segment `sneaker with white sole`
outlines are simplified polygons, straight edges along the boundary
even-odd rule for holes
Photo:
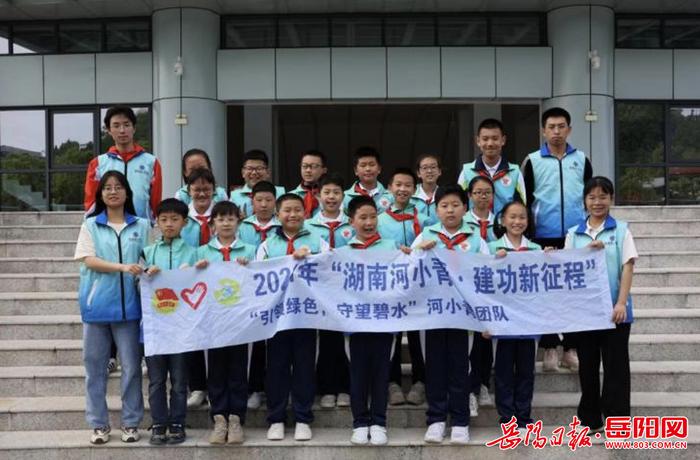
[[[370,443],[373,445],[386,445],[388,441],[386,427],[381,426],[377,425],[372,425],[369,430]]]
[[[424,436],[424,441],[427,443],[442,443],[444,439],[446,424],[445,422],[437,422],[429,425]]]
[[[94,429],[90,439],[90,443],[97,445],[105,444],[109,441],[111,428],[107,426],[108,427],[102,427]]]
[[[240,420],[240,416],[230,413],[228,423],[227,444],[239,444],[243,443],[244,439],[244,434],[242,426]]]
[[[481,385],[478,400],[478,402],[480,406],[491,405],[493,404],[492,400],[489,394],[488,389],[485,385]]]
[[[388,403],[393,406],[398,405],[402,405],[406,403],[406,399],[400,386],[396,383],[391,382],[389,386],[388,393]]]
[[[192,408],[200,406],[206,401],[206,392],[198,390],[192,391],[187,401],[187,407]]]
[[[247,402],[247,408],[253,410],[258,409],[261,407],[262,401],[262,397],[260,392],[254,392],[250,394],[250,395]]]
[[[271,424],[267,432],[267,440],[283,440],[285,436],[284,428],[284,423],[280,422]]]
[[[339,407],[349,407],[350,405],[350,395],[347,393],[339,393],[336,400],[336,406]]]
[[[312,439],[312,431],[309,424],[303,423],[296,423],[294,437],[295,441],[307,441]]]
[[[579,368],[579,361],[576,349],[569,349],[563,353],[562,361],[561,362],[561,366],[567,368],[572,372],[578,372]]]
[[[466,444],[470,441],[469,426],[452,426],[451,432],[450,443],[455,444]]]
[[[336,405],[336,396],[332,394],[326,394],[321,397],[320,402],[320,404],[319,402],[321,408],[334,408]]]
[[[352,434],[350,442],[356,445],[364,445],[368,444],[369,440],[369,427],[362,427],[354,428]]]
[[[137,442],[140,438],[139,432],[137,427],[122,427],[121,430],[122,431],[121,438],[122,442],[128,443],[132,443]]]
[[[470,416],[473,417],[477,417],[478,415],[479,404],[477,398],[473,393],[469,393],[469,404]]]
[[[425,387],[423,383],[419,381],[414,383],[411,387],[407,395],[406,396],[406,400],[409,404],[414,405],[420,405],[424,403],[425,399]]]
[[[213,416],[214,424],[213,430],[210,434],[209,439],[210,444],[218,445],[222,445],[226,443],[227,439],[228,426],[228,422],[225,416],[221,414],[217,414]]]
[[[543,364],[543,371],[548,372],[557,372],[559,369],[559,359],[558,352],[556,348],[544,349]]]

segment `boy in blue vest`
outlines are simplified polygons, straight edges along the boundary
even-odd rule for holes
[[[347,358],[345,354],[345,340],[342,332],[325,330],[319,330],[319,353],[316,367],[318,392],[321,396],[320,403],[321,408],[346,407],[350,406],[349,383],[349,368]],[[327,242],[331,250],[345,246],[354,235],[354,231],[350,225],[347,216],[342,212],[341,207],[343,199],[344,181],[338,174],[330,174],[322,177],[320,181],[320,190],[319,194],[320,210],[315,217],[307,221],[307,226]]]
[[[567,139],[571,132],[571,115],[561,107],[555,107],[545,111],[541,118],[542,134],[545,140],[540,149],[529,154],[521,166],[527,193],[527,204],[532,214],[535,227],[534,241],[543,247],[563,248],[567,230],[585,218],[585,212],[581,199],[585,183],[592,177],[592,166],[585,154],[567,143]],[[559,364],[558,345],[562,345],[564,352],[561,362],[562,366],[569,368],[573,372],[577,372],[579,367],[574,334],[563,334],[563,342],[556,333],[542,336],[539,346],[544,349],[543,371],[558,372]]]
[[[233,190],[230,195],[230,200],[240,208],[243,219],[253,213],[252,204],[252,188],[259,182],[263,180],[269,180],[270,176],[269,165],[269,160],[267,155],[263,150],[254,149],[245,153],[243,157],[243,165],[241,172],[244,182],[244,186]],[[278,197],[285,193],[284,187],[276,186],[276,194]]]
[[[187,405],[187,391],[188,367],[185,353],[146,356],[149,381],[149,402],[153,424],[150,444],[157,445],[183,443],[186,437],[185,424]],[[172,270],[194,265],[196,260],[196,249],[190,246],[181,238],[180,233],[185,225],[188,212],[187,205],[173,197],[162,201],[156,209],[156,223],[162,234],[161,238],[153,244],[144,248],[142,256],[147,267],[146,272],[149,277],[155,276],[162,270]],[[166,380],[170,375],[170,407],[168,411]]]
[[[383,238],[390,239],[404,247],[410,247],[416,236],[420,234],[428,221],[428,217],[420,213],[411,200],[416,190],[417,178],[414,172],[408,168],[397,168],[391,175],[389,183],[389,190],[393,197],[393,203],[383,213],[378,216],[378,230]],[[403,332],[397,334],[395,347],[393,355],[389,389],[389,405],[400,405],[408,402],[414,405],[421,405],[424,401],[424,390],[425,372],[420,343],[419,331],[407,331],[412,371],[412,385],[407,396],[404,396],[401,386],[402,373],[401,368],[401,341]]]
[[[353,417],[353,430],[350,442],[357,445],[365,445],[369,442],[374,445],[383,445],[387,443],[386,424],[387,397],[390,371],[391,351],[395,336],[390,333],[352,333],[349,338],[351,409]],[[341,251],[350,250],[397,250],[397,243],[391,240],[383,239],[377,230],[377,205],[370,196],[360,195],[352,199],[348,204],[347,212],[356,234]]]
[[[317,196],[319,192],[319,182],[321,177],[327,173],[326,158],[324,154],[317,150],[310,150],[303,153],[300,162],[301,174],[302,182],[290,193],[294,193],[302,197],[304,201],[305,219],[309,219],[314,216],[319,212],[319,202]]]
[[[114,146],[110,147],[107,152],[92,159],[88,166],[84,189],[84,206],[87,214],[91,213],[95,205],[94,199],[100,179],[107,171],[114,170],[120,171],[126,176],[133,193],[133,202],[137,215],[148,220],[153,224],[156,207],[160,203],[162,195],[162,183],[161,166],[155,156],[147,152],[134,141],[137,119],[132,109],[124,106],[116,106],[108,109],[104,119],[105,128],[114,141]]]
[[[367,196],[373,199],[377,207],[377,211],[381,213],[391,205],[392,199],[391,195],[378,180],[378,177],[381,172],[381,164],[379,152],[372,147],[365,146],[357,149],[353,156],[353,163],[354,173],[358,179],[350,188],[345,191],[345,197],[342,208],[347,209],[350,200],[357,196]]]
[[[298,441],[311,440],[312,432],[309,424],[313,421],[312,407],[315,395],[315,371],[316,341],[317,333],[315,329],[294,329],[278,332],[267,342],[267,365],[266,386],[269,428],[267,434],[269,440],[284,440],[284,422],[286,418],[286,409],[291,391],[296,426],[294,438]],[[304,225],[304,203],[301,197],[292,193],[286,193],[277,199],[277,211],[281,226],[261,244],[257,251],[256,260],[263,260],[290,255],[297,259],[301,259],[311,254],[315,254],[328,249],[328,245],[316,234],[308,230]]]
[[[502,123],[495,119],[485,119],[480,124],[477,131],[476,143],[481,153],[473,162],[464,165],[457,182],[466,190],[470,182],[475,176],[479,175],[489,178],[494,183],[495,193],[492,206],[493,213],[497,215],[505,204],[517,198],[524,202],[526,198],[526,190],[523,178],[517,165],[511,164],[502,155],[502,150],[506,142],[506,137]]]
[[[456,444],[466,444],[469,440],[470,411],[468,402],[469,388],[469,331],[454,329],[437,329],[425,331],[426,394],[428,403],[427,420],[428,428],[424,437],[425,442],[438,443],[443,441],[446,429],[447,414],[450,414],[452,426],[450,441]],[[437,247],[468,253],[489,254],[487,243],[463,220],[468,204],[466,192],[457,184],[439,188],[436,197],[436,209],[440,222],[425,228],[413,243],[412,248],[425,250]]]

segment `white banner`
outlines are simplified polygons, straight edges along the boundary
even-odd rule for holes
[[[272,337],[277,331],[298,328],[322,329],[349,332],[385,332],[449,328],[491,332],[495,335],[532,335],[613,328],[612,309],[604,252],[586,249],[545,252],[512,252],[503,258],[440,249],[406,255],[398,251],[334,251],[295,261],[291,256],[241,266],[235,262],[214,263],[204,270],[191,268],[161,272],[152,278],[142,275],[140,282],[146,355],[177,353],[247,343]]]

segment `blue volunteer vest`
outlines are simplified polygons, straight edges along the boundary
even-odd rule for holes
[[[200,246],[196,250],[197,260],[207,259],[210,262],[219,262],[224,260],[222,252],[215,245],[216,238],[212,238],[208,244]],[[236,239],[231,247],[230,256],[231,261],[241,257],[248,259],[250,261],[255,260],[255,247]]]
[[[170,270],[177,269],[184,264],[192,267],[196,261],[196,248],[188,244],[180,237],[176,238],[170,243],[165,242],[161,237],[157,242],[144,248],[143,253],[143,257],[147,267],[155,265],[162,270]]]
[[[148,220],[149,222],[154,220],[150,206],[150,196],[151,184],[154,174],[154,167],[156,160],[155,156],[142,150],[134,156],[126,164],[118,154],[111,152],[104,153],[97,157],[96,179],[99,179],[106,173],[113,170],[122,172],[126,177],[133,194],[133,203],[137,216]]]
[[[491,177],[484,164],[481,155],[475,161],[465,164],[460,175],[459,184],[466,191],[470,181],[475,177],[481,175],[492,180],[494,185],[495,192],[493,206],[493,212],[496,216],[508,202],[513,201],[513,197],[518,193],[517,187],[521,172],[517,166],[508,162],[503,156],[495,175],[495,179]],[[524,190],[521,194],[524,202]]]
[[[200,238],[200,231],[201,227],[199,221],[192,216],[188,216],[186,220],[187,222],[185,226],[181,231],[180,236],[190,247],[196,248],[199,246]]]
[[[436,211],[436,204],[434,200],[428,204],[424,199],[419,196],[419,192],[421,188],[421,184],[418,183],[416,192],[411,198],[411,204],[417,207],[420,214],[426,215],[428,219],[425,225],[432,225],[438,222],[438,219]]]
[[[139,295],[136,286],[137,278],[128,273],[118,272],[105,273],[92,270],[82,263],[80,269],[79,300],[82,321],[86,323],[104,323],[137,320],[141,318],[141,307]],[[138,264],[141,254],[147,242],[150,225],[148,220],[125,214],[125,226],[119,234],[108,224],[106,210],[99,215],[86,219],[85,223],[95,247],[96,257],[109,262],[128,264]]]
[[[547,145],[543,144],[541,149],[528,155],[534,175],[534,201],[531,207],[535,225],[535,234],[537,238],[561,238],[565,237],[567,229],[579,223],[585,216],[583,201],[584,175],[586,160],[584,153],[568,145],[564,156],[560,161],[548,152]]]
[[[213,203],[217,203],[223,201],[228,201],[228,195],[226,191],[223,187],[217,186],[214,193],[212,200]],[[189,205],[191,202],[191,198],[187,190],[187,186],[182,186],[176,193],[174,197],[179,200]]]
[[[627,222],[617,221],[609,215],[607,216],[603,230],[597,234],[595,239],[604,242],[609,285],[611,294],[612,306],[617,302],[623,265],[622,261],[623,245],[628,226]],[[568,233],[570,237],[573,248],[583,248],[593,241],[591,237],[585,233],[587,226],[587,220],[584,220],[577,226],[570,228]],[[626,308],[627,318],[625,323],[633,323],[633,308],[631,295],[627,297]]]

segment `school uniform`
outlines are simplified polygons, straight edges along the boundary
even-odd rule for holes
[[[242,220],[238,228],[237,239],[240,239],[244,243],[252,245],[257,249],[261,243],[265,241],[268,236],[282,226],[274,215],[265,225],[260,223],[256,215],[254,214]]]
[[[435,195],[440,186],[436,187],[432,194],[428,195],[423,188],[421,182],[416,186],[416,191],[411,198],[411,203],[417,208],[419,213],[428,217],[426,225],[432,225],[438,222],[438,217],[436,211]]]
[[[253,214],[252,197],[252,188],[245,184],[244,186],[231,191],[230,196],[230,201],[237,205],[239,209],[245,217],[249,216]],[[275,195],[277,199],[285,193],[284,187],[279,186],[275,186],[276,190]]]
[[[464,221],[467,223],[487,242],[495,241],[497,238],[494,232],[495,222],[495,214],[490,211],[487,219],[480,218],[471,210],[465,214]]]
[[[312,407],[315,395],[315,362],[317,333],[316,329],[293,329],[278,332],[271,338],[267,340],[267,364],[266,387],[268,414],[267,420],[270,424],[283,423],[286,419],[286,409],[291,391],[295,422],[308,424],[313,421]],[[261,244],[257,251],[256,260],[264,260],[293,254],[298,249],[307,246],[312,254],[316,254],[328,248],[327,244],[317,235],[304,226],[294,237],[290,238],[280,227]]]
[[[474,162],[464,164],[457,183],[466,190],[471,180],[477,176],[482,176],[492,180],[494,187],[494,195],[492,205],[492,210],[497,216],[506,204],[517,199],[526,204],[527,197],[524,179],[517,165],[509,163],[504,157],[501,157],[496,165],[492,167],[485,164],[482,155],[479,155]]]
[[[449,412],[452,426],[468,426],[470,422],[469,401],[469,331],[443,328],[425,331],[426,398],[428,403],[427,424],[445,422]],[[413,248],[417,248],[423,241],[437,241],[436,248],[444,248],[469,253],[488,253],[488,248],[484,240],[464,221],[461,226],[453,235],[446,231],[441,223],[427,227],[414,241]]]
[[[302,183],[298,186],[289,192],[293,193],[301,197],[304,201],[304,216],[306,220],[316,216],[320,210],[320,205],[317,196],[320,191],[318,184],[306,185]]]
[[[362,333],[349,334],[351,412],[353,416],[353,428],[366,427],[376,425],[386,427],[386,413],[388,402],[388,391],[392,346],[395,339],[392,333]],[[397,242],[381,238],[377,233],[375,238],[362,242],[355,237],[349,241],[347,245],[338,251],[357,250],[397,250]]]
[[[381,183],[377,182],[376,187],[371,190],[366,189],[358,180],[353,185],[344,192],[344,198],[342,208],[346,211],[349,203],[355,196],[366,196],[370,197],[374,200],[377,207],[377,212],[380,214],[384,212],[393,202],[393,196],[385,188]]]
[[[534,374],[537,336],[494,336],[497,341],[496,348],[495,375],[495,395],[496,405],[501,423],[506,423],[515,415],[519,427],[525,427],[528,423],[532,423],[531,409],[534,386]],[[530,251],[543,249],[539,245],[522,236],[521,246],[516,249],[505,234],[503,237],[488,244],[491,254],[495,254],[498,250],[503,249],[509,252]]]
[[[149,381],[149,402],[153,425],[185,425],[185,421],[187,409],[187,387],[188,373],[186,353],[155,355],[146,357],[146,362]],[[161,270],[171,270],[193,265],[196,261],[196,249],[187,244],[182,238],[178,237],[167,243],[162,238],[143,249],[143,258],[147,267],[156,266]],[[167,385],[168,373],[170,377],[170,397],[168,406],[167,393]]]
[[[342,332],[326,330],[319,330],[319,349],[316,367],[317,373],[317,391],[319,395],[349,393],[349,367],[347,357],[345,353],[345,338]],[[350,225],[348,217],[341,211],[337,219],[332,219],[325,216],[322,211],[317,213],[315,217],[305,222],[306,226],[317,234],[327,242],[331,250],[344,247],[354,235],[354,231]]]
[[[627,317],[624,322],[616,325],[615,329],[581,332],[578,351],[579,359],[579,375],[581,387],[581,397],[578,408],[578,415],[583,425],[595,428],[602,426],[606,416],[630,416],[630,393],[629,338],[633,316],[632,299],[629,295],[626,302]],[[583,248],[595,240],[603,241],[610,288],[612,306],[616,304],[619,292],[623,265],[638,257],[634,241],[626,222],[616,220],[609,214],[604,223],[598,228],[592,228],[587,220],[582,221],[579,225],[570,229],[566,237],[565,248]],[[602,357],[604,377],[601,395],[600,376],[599,372]]]
[[[192,201],[191,197],[189,194],[187,184],[178,190],[173,197],[189,205]],[[217,185],[211,202],[216,203],[228,200],[228,194],[225,188]]]
[[[248,344],[222,347],[208,350],[208,358],[209,362],[207,380],[208,397],[210,404],[210,414],[212,418],[216,415],[221,415],[227,418],[231,414],[239,416],[241,424],[244,424],[247,407],[248,389]],[[197,260],[205,259],[211,262],[234,262],[239,256],[254,261],[255,253],[255,248],[236,239],[228,246],[222,245],[218,238],[214,237],[205,245],[200,246],[197,250]]]

